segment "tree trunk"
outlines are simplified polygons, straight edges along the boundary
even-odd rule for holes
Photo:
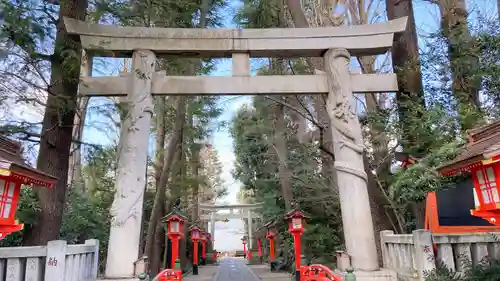
[[[479,64],[478,58],[474,56],[473,44],[467,21],[467,13],[465,0],[439,0],[439,4],[442,20],[441,22],[443,33],[446,37],[448,42],[448,50],[451,67],[452,77],[452,90],[455,97],[459,103],[458,107],[461,129],[463,132],[474,127],[480,117],[478,111],[481,105],[479,99],[479,91],[481,80],[478,76],[477,69]]]
[[[200,159],[200,155],[199,157],[200,148],[198,147],[193,148],[191,163],[193,176],[195,181],[192,187],[192,195],[193,199],[192,208],[192,215],[191,213],[192,221],[194,222],[198,221],[199,217],[199,177]]]
[[[416,228],[417,230],[422,229],[424,229],[425,225],[425,216],[426,202],[424,201],[419,201],[417,202],[413,202],[411,205],[411,209],[416,221]]]
[[[60,231],[67,189],[70,149],[72,140],[73,124],[75,116],[80,72],[81,54],[81,47],[74,37],[67,34],[62,19],[57,24],[54,54],[51,61],[51,84],[48,89],[47,107],[44,116],[41,133],[40,146],[37,164],[37,168],[46,173],[56,176],[58,180],[54,187],[50,189],[42,188],[36,188],[35,190],[40,202],[41,211],[37,221],[32,228],[25,230],[25,245],[45,245],[48,241],[57,239]],[[84,20],[88,3],[87,0],[68,0],[61,3],[59,11],[59,18],[67,17],[79,20]]]
[[[415,134],[413,121],[420,120],[421,112],[418,106],[425,107],[425,103],[420,66],[419,50],[413,9],[412,0],[386,0],[387,15],[389,20],[405,17],[408,17],[408,24],[407,28],[404,32],[395,34],[394,44],[392,48],[392,62],[394,71],[397,75],[399,92],[396,93],[396,99],[398,107],[399,117],[399,124],[403,131],[403,135],[401,140],[403,148],[409,153],[420,154],[422,151],[411,151],[412,147],[423,146],[419,139],[419,134]]]
[[[73,134],[72,138],[73,140],[70,151],[70,158],[69,162],[70,167],[68,171],[68,185],[73,188],[77,188],[77,192],[84,194],[85,192],[85,185],[82,179],[81,150],[81,142],[83,137],[83,133],[89,100],[89,96],[78,97],[78,105],[74,123]],[[89,56],[82,50],[81,74],[87,76],[92,76],[93,58]]]
[[[172,137],[169,141],[167,149],[167,156],[164,164],[162,168],[159,183],[156,188],[156,193],[151,214],[149,221],[146,242],[144,253],[150,260],[150,270],[152,274],[157,273],[160,265],[160,258],[153,256],[153,250],[158,222],[162,215],[163,205],[165,203],[167,186],[175,155],[177,150],[176,149],[179,144],[182,140],[181,135],[185,120],[186,106],[186,97],[180,95],[177,99],[176,107],[177,109],[175,124]]]

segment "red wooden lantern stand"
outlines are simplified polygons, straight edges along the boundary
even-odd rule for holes
[[[22,153],[20,144],[9,139],[4,136],[0,136],[0,240],[12,233],[22,230],[24,225],[19,223],[15,218],[16,213],[21,191],[21,185],[35,185],[51,189],[57,180],[57,178],[44,173],[25,165],[22,157]]]
[[[180,262],[178,258],[179,254],[179,240],[183,237],[184,233],[184,222],[186,218],[182,215],[176,211],[175,210],[160,220],[167,224],[167,236],[171,239],[172,243],[171,256],[171,265],[170,265],[172,269],[181,270],[180,266]],[[176,268],[176,264],[178,265]]]
[[[295,209],[285,214],[284,218],[288,221],[289,225],[289,230],[288,228],[289,233],[293,235],[294,241],[295,262],[296,270],[296,280],[299,281],[301,280],[301,272],[300,274],[301,266],[301,236],[304,231],[304,225],[306,217],[301,210]]]
[[[215,250],[213,250],[212,255],[212,259],[214,263],[217,263],[218,258],[217,255],[217,251]]]
[[[193,243],[193,275],[198,275],[198,241],[199,241],[201,237],[200,236],[201,231],[200,228],[195,225],[193,225],[190,229],[191,235],[191,239]]]
[[[246,245],[247,243],[246,238],[245,236],[241,238],[242,243],[243,245],[244,257],[247,258],[247,252]]]
[[[263,256],[262,249],[261,238],[258,238],[257,241],[258,251],[258,255],[260,263],[263,263]]]
[[[277,231],[275,227],[274,226],[274,222],[272,221],[265,224],[266,229],[267,227],[266,237],[269,241],[269,263],[271,264],[275,259],[275,238],[277,234]]]
[[[206,264],[206,260],[207,248],[206,250],[207,244],[207,235],[205,231],[202,231],[201,235],[202,253],[202,260],[201,264],[204,265]]]

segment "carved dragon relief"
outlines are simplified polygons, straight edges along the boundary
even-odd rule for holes
[[[352,93],[350,90],[342,81],[350,81],[350,74],[347,70],[349,64],[350,56],[347,50],[343,49],[330,49],[325,55],[325,69],[328,75],[332,76],[334,79],[327,79],[328,83],[329,92],[327,104],[329,114],[333,125],[341,134],[342,140],[338,140],[341,144],[341,146],[346,146],[361,154],[364,150],[361,139],[353,134],[351,127],[357,125],[356,122],[357,115],[354,109],[351,101],[352,97]]]
[[[326,72],[329,76],[327,80],[329,92],[327,104],[327,108],[331,121],[332,126],[340,133],[334,137],[334,142],[338,143],[341,149],[344,147],[348,148],[361,155],[364,151],[363,141],[360,135],[359,136],[353,131],[358,130],[355,126],[360,126],[356,120],[357,116],[352,101],[353,97],[350,88],[350,72],[348,71],[350,56],[347,50],[343,49],[329,49],[325,55],[325,68]],[[337,171],[340,171],[357,176],[367,182],[367,175],[365,171],[350,161],[340,161],[336,159],[334,165]]]
[[[132,154],[132,158],[139,153],[135,143],[131,144],[129,140],[137,134],[141,134],[150,128],[142,128],[143,125],[147,125],[147,123],[139,122],[140,119],[153,116],[153,107],[151,94],[148,89],[155,69],[155,64],[154,55],[151,57],[150,51],[136,51],[135,55],[140,57],[135,60],[139,60],[134,66],[133,73],[135,77],[131,82],[130,89],[137,92],[127,96],[129,102],[130,108],[124,121],[124,129],[121,134],[119,150],[126,150],[128,154]],[[123,182],[117,185],[117,189],[110,211],[112,217],[111,221],[112,227],[123,227],[130,218],[141,220],[138,216],[142,208],[143,192],[142,186],[145,181],[145,175],[139,175],[139,177],[130,182]],[[118,158],[118,174],[130,174],[135,173],[128,168],[130,163],[122,163]],[[123,155],[120,151],[117,155]]]
[[[110,213],[112,217],[111,222],[112,227],[123,227],[129,218],[140,219],[138,216],[139,211],[138,206],[143,197],[142,190],[138,189],[136,185],[130,185],[125,188],[121,187],[120,189],[116,191],[114,200],[110,210]]]

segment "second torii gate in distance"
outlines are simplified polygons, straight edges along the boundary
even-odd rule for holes
[[[213,204],[200,204],[200,210],[206,210],[210,211],[210,215],[203,215],[199,218],[203,221],[210,221],[210,232],[214,240],[215,238],[215,222],[219,219],[227,218],[230,219],[248,219],[248,226],[249,249],[252,249],[253,244],[252,240],[253,222],[253,218],[259,217],[257,213],[252,212],[252,210],[260,209],[264,206],[261,202],[256,204],[219,204],[221,205]],[[220,210],[229,210],[232,211],[228,214],[216,214]],[[237,214],[233,213],[232,210],[241,210],[241,213]]]

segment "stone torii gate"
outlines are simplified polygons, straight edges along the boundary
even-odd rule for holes
[[[258,217],[258,215],[252,211],[263,207],[263,203],[259,203],[255,204],[244,204],[226,205],[222,205],[200,204],[200,210],[206,210],[210,211],[210,215],[202,215],[200,218],[201,221],[210,221],[210,232],[214,240],[215,238],[215,224],[216,220],[225,219],[225,218],[232,219],[248,219],[248,241],[249,249],[252,249],[253,244],[252,239],[253,226],[252,225],[253,221],[251,220]],[[216,214],[220,210],[230,210],[230,214]],[[236,209],[240,209],[241,213],[236,214],[232,211]]]
[[[81,94],[89,96],[119,96],[127,98],[130,106],[121,134],[115,198],[112,208],[112,221],[106,268],[106,278],[122,278],[133,277],[134,265],[138,255],[148,147],[152,113],[152,95],[306,95],[328,94],[327,108],[332,126],[335,158],[344,233],[347,251],[351,258],[352,266],[359,271],[377,271],[379,267],[367,188],[367,177],[363,165],[363,142],[360,125],[355,110],[356,104],[352,93],[393,92],[398,90],[395,74],[350,74],[349,69],[351,56],[377,55],[388,51],[392,46],[394,34],[406,30],[406,18],[369,25],[317,28],[264,29],[201,29],[126,27],[92,24],[67,18],[63,18],[68,33],[79,35],[83,48],[90,55],[132,57],[132,73],[115,77],[83,77],[79,90]],[[182,76],[171,77],[162,72],[155,72],[155,58],[167,55],[220,58],[232,57],[233,77]],[[250,76],[249,57],[324,57],[325,71],[312,75]]]

